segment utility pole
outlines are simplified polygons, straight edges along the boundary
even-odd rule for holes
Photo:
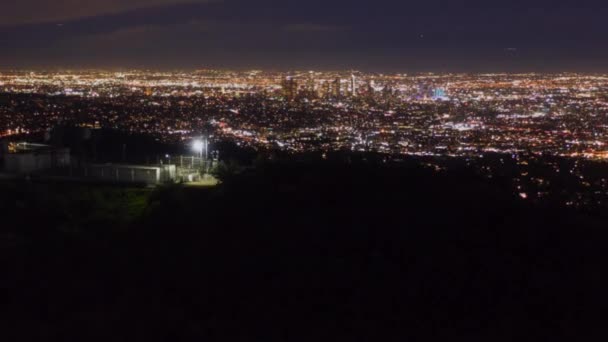
[[[208,143],[208,138],[205,138],[205,160],[209,159],[208,158],[208,147],[209,141]]]

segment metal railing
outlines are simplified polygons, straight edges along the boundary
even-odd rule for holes
[[[166,158],[162,159],[162,164],[171,164],[176,166],[178,175],[186,175],[194,173],[207,174],[211,172],[217,165],[218,161],[213,159],[207,159],[198,157],[190,156],[185,156],[173,156]]]

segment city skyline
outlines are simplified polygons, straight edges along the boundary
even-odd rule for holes
[[[403,155],[470,156],[490,153],[528,153],[605,160],[608,156],[605,145],[608,134],[604,113],[608,105],[605,95],[608,88],[608,75],[547,74],[372,74],[355,71],[329,72],[308,71],[287,73],[260,71],[201,70],[196,72],[106,71],[70,72],[37,72],[19,71],[0,74],[0,92],[12,95],[12,101],[0,104],[0,136],[47,131],[60,122],[88,127],[109,128],[154,135],[165,141],[180,142],[191,139],[204,131],[214,134],[217,139],[226,139],[257,148],[276,148],[298,152],[345,150]]]

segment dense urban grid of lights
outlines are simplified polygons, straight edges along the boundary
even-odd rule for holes
[[[16,71],[0,73],[0,118],[0,136],[21,135],[25,133],[43,133],[60,123],[93,128],[109,128],[152,135],[169,143],[192,144],[193,151],[201,155],[210,141],[231,140],[239,145],[260,149],[278,149],[288,152],[327,152],[338,151],[375,152],[395,160],[405,156],[461,159],[487,178],[508,177],[515,193],[523,200],[532,201],[553,198],[571,207],[608,204],[608,182],[603,161],[608,160],[608,75],[556,74],[416,74],[372,74],[353,71],[337,72],[280,72],[202,70],[189,73],[181,72],[165,73],[140,71],[118,72],[96,71],[62,72],[32,72]],[[440,173],[444,166],[436,158],[428,164]],[[562,188],[566,185],[570,188],[565,196]]]
[[[546,74],[450,74],[390,75],[355,72],[302,72],[284,73],[253,71],[243,72],[204,70],[190,73],[165,73],[140,71],[122,72],[85,71],[79,72],[9,72],[0,73],[0,91],[20,95],[1,105],[0,132],[2,136],[47,130],[59,121],[94,127],[109,127],[130,131],[154,134],[167,141],[191,140],[204,129],[216,139],[232,139],[241,144],[262,148],[277,148],[294,151],[323,150],[371,151],[395,154],[467,156],[489,153],[527,153],[599,159],[608,158],[607,138],[608,134],[608,75]]]

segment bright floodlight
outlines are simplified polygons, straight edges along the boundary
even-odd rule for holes
[[[192,145],[192,149],[197,152],[201,153],[203,151],[204,143],[200,140],[195,140]]]

